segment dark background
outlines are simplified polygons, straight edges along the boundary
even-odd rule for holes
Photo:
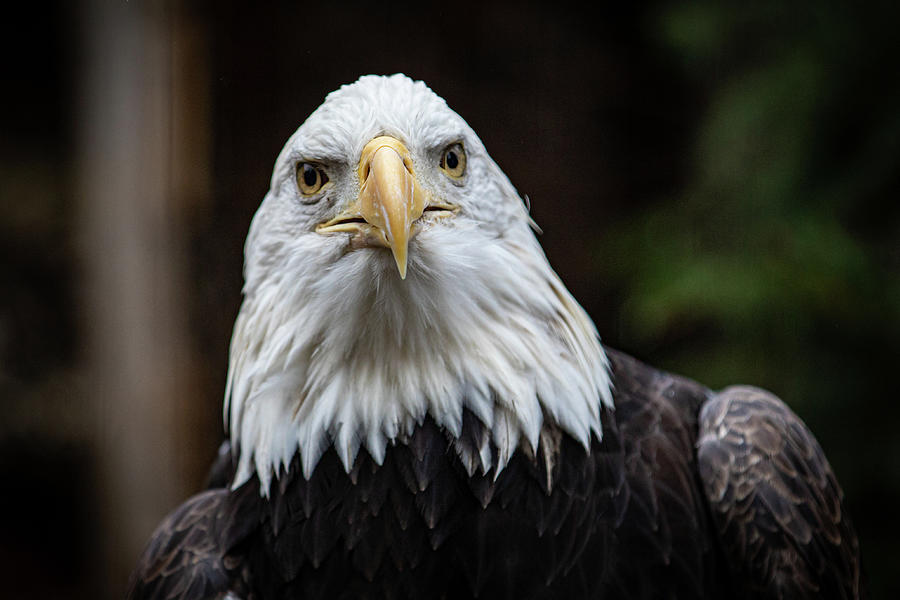
[[[116,598],[153,527],[166,512],[199,487],[222,434],[221,406],[231,325],[239,307],[243,240],[282,144],[328,92],[362,74],[403,72],[425,81],[476,129],[493,157],[531,204],[550,262],[592,316],[605,343],[715,387],[744,382],[766,387],[783,397],[817,434],[840,480],[859,530],[864,561],[876,598],[899,595],[900,440],[895,382],[900,357],[900,80],[897,76],[899,9],[874,2],[859,8],[787,2],[738,3],[652,2],[589,12],[566,3],[335,4],[127,3],[41,3],[7,9],[0,32],[4,60],[0,142],[0,577],[9,598]]]

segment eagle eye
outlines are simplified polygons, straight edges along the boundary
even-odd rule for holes
[[[464,175],[466,167],[466,155],[462,144],[458,142],[452,144],[445,148],[441,156],[440,165],[441,169],[451,177],[455,179],[461,178]]]
[[[299,191],[305,196],[310,196],[316,194],[328,182],[328,178],[323,169],[313,164],[306,162],[302,162],[297,165],[296,172],[296,178]]]

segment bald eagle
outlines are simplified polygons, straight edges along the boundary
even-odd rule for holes
[[[269,190],[253,220],[245,246],[244,297],[232,337],[223,415],[229,435],[217,484],[188,500],[161,522],[131,578],[129,598],[516,598],[856,598],[862,594],[858,544],[833,472],[812,433],[782,401],[762,389],[740,386],[714,391],[683,377],[667,374],[602,345],[593,324],[548,264],[523,201],[471,128],[423,83],[398,75],[365,77],[332,93],[290,138],[276,161]]]

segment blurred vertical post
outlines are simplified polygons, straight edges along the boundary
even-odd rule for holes
[[[105,529],[97,536],[104,560],[98,567],[99,588],[106,598],[121,598],[130,571],[160,518],[196,490],[209,441],[193,436],[191,423],[197,419],[198,383],[191,364],[196,361],[190,338],[188,269],[186,240],[191,218],[209,202],[209,101],[207,37],[198,20],[176,3],[115,3],[98,1],[86,3],[82,10],[82,85],[79,115],[79,157],[80,238],[86,285],[82,295],[93,406],[97,422],[95,446],[101,471],[98,512]]]

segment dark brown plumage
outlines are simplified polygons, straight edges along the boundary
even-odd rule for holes
[[[841,490],[820,446],[799,418],[780,400],[766,391],[749,387],[733,387],[723,391],[704,404],[701,413],[701,436],[698,443],[698,459],[701,477],[728,564],[736,577],[747,582],[751,593],[783,598],[821,597],[854,598],[861,596],[858,540],[843,505]]]
[[[554,425],[546,423],[537,457],[520,450],[496,479],[493,472],[469,477],[451,444],[476,444],[486,431],[475,417],[467,414],[459,440],[427,418],[411,436],[390,447],[380,467],[363,451],[348,475],[333,450],[326,452],[308,481],[302,477],[298,459],[274,481],[269,500],[260,496],[256,478],[236,490],[211,489],[191,499],[161,523],[133,575],[129,598],[303,598],[857,598],[862,595],[858,543],[843,504],[841,491],[819,445],[801,421],[777,398],[756,388],[736,387],[715,393],[692,381],[655,370],[623,354],[608,349],[617,410],[603,414],[604,436],[587,451]],[[227,459],[218,465],[218,484],[227,479]]]

